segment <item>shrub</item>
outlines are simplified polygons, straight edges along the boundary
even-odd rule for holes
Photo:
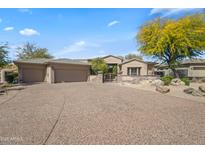
[[[172,82],[170,81],[175,77],[169,76],[165,76],[160,78],[164,83],[164,85],[168,85]]]
[[[9,83],[17,83],[18,81],[18,73],[16,72],[7,72],[5,78],[6,76],[6,81]]]
[[[116,77],[117,73],[117,67],[116,64],[113,68],[113,72],[112,72]]]
[[[180,78],[182,82],[183,81],[185,84],[185,85],[189,86],[190,84],[190,80],[189,79],[184,77],[185,78]]]
[[[92,71],[96,74],[98,74],[98,72],[107,73],[108,69],[108,67],[104,60],[100,58],[95,58],[97,59],[93,59],[91,63],[91,67]]]

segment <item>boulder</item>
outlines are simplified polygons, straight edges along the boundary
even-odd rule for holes
[[[205,93],[205,86],[199,86],[199,90],[204,93]]]
[[[158,79],[154,80],[151,82],[151,85],[156,86],[163,86],[164,84],[164,82],[162,80]]]
[[[192,94],[193,90],[194,91],[196,90],[193,88],[187,88],[183,90],[185,91],[184,92],[188,94]]]
[[[202,92],[198,90],[194,90],[191,94],[194,96],[205,96],[205,93]]]
[[[172,79],[170,84],[174,86],[184,86],[186,84],[178,78],[174,78],[176,79]]]
[[[156,86],[156,91],[160,92],[161,93],[167,93],[171,90],[167,87],[165,86]]]
[[[185,91],[184,92],[191,95],[196,96],[205,96],[205,93],[201,92],[200,90],[196,90],[193,88],[187,88],[183,90]]]

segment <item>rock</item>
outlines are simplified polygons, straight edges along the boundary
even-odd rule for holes
[[[203,78],[202,77],[201,82],[205,82],[205,78]]]
[[[188,94],[190,94],[194,91],[196,90],[193,88],[187,88],[183,90],[185,91],[184,92]]]
[[[205,93],[205,86],[199,86],[199,90],[204,93]]]
[[[205,96],[205,93],[204,95],[201,91],[197,90],[194,90],[191,94],[194,96]]]
[[[163,86],[156,86],[156,91],[160,92],[161,93],[167,93],[171,90],[167,87]]]
[[[151,82],[151,85],[156,86],[163,86],[164,84],[164,82],[162,80],[158,79],[154,80]]]
[[[175,78],[174,80],[173,78],[170,84],[174,86],[184,86],[186,84],[178,78]]]
[[[140,84],[149,84],[151,82],[148,80],[142,80],[141,79]]]
[[[184,89],[184,92],[188,94],[190,94],[194,96],[205,96],[205,93],[201,92],[200,90],[196,90],[193,88],[188,88]]]
[[[26,88],[23,86],[13,86],[15,87],[11,87],[7,88],[8,91],[15,90],[22,90]]]

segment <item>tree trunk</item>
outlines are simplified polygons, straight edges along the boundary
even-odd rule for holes
[[[175,78],[179,78],[179,74],[177,72],[175,68],[171,68],[171,69],[173,73]]]

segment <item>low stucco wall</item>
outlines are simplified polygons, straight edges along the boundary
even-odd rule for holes
[[[124,75],[120,75],[118,76],[117,77],[117,82],[136,82],[136,83],[143,80],[155,80],[161,78],[158,76],[130,76]]]
[[[99,75],[90,75],[89,78],[89,82],[102,83],[103,81],[103,75],[101,74],[97,74]]]

